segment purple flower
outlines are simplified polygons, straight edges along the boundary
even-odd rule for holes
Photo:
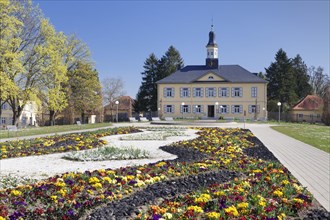
[[[158,219],[162,218],[162,216],[157,214],[154,214],[152,217],[153,220],[160,220]]]
[[[73,216],[74,215],[74,211],[70,209],[67,214]]]

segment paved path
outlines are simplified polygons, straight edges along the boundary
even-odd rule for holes
[[[307,188],[327,211],[330,211],[330,154],[280,133],[270,128],[268,124],[246,124],[245,128],[250,129],[279,160],[283,165],[287,167],[292,174],[299,180],[301,184]],[[243,123],[211,123],[207,124],[196,124],[196,126],[227,127],[244,127]],[[114,125],[111,127],[132,126],[150,126],[150,123],[119,123]],[[4,139],[0,140],[4,142]]]
[[[304,186],[309,190],[323,207],[330,211],[330,154],[304,143],[280,133],[272,129],[268,126],[259,126],[247,125],[247,128],[251,130],[280,161],[300,182]]]

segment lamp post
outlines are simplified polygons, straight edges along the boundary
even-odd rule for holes
[[[277,103],[279,110],[279,124],[280,122],[280,112],[281,102],[279,102]]]
[[[217,115],[218,107],[219,103],[217,102],[215,102],[216,107],[215,110],[215,117],[217,120]]]
[[[195,105],[195,109],[196,117],[195,115],[196,119],[198,119],[198,115],[197,108],[198,110],[198,105]]]
[[[184,111],[184,107],[185,103],[183,102],[181,103],[182,107],[182,120],[184,117],[183,118]]]
[[[117,101],[119,100],[115,101],[115,103],[117,107],[116,116],[116,120],[118,124],[118,109],[119,101]]]

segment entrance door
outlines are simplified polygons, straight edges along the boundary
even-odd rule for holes
[[[215,106],[213,105],[208,105],[208,117],[214,118],[214,114]]]

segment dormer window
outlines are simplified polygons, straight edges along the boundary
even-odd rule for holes
[[[213,80],[215,78],[213,76],[209,76],[208,79],[209,80]]]

